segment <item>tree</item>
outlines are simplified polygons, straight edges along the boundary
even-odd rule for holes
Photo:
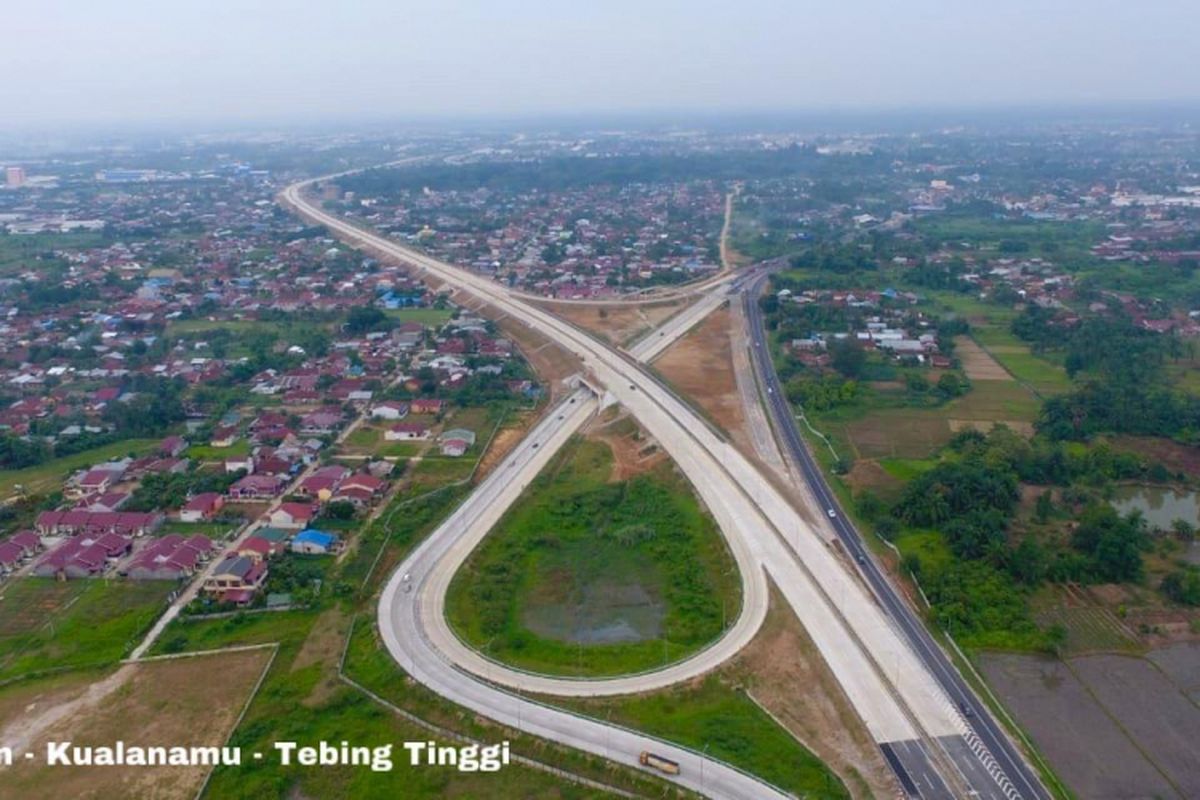
[[[944,397],[949,398],[957,397],[965,393],[966,388],[963,382],[957,374],[953,372],[946,372],[941,375],[937,382],[937,389]]]
[[[1106,504],[1096,504],[1085,510],[1081,516],[1079,525],[1072,537],[1072,547],[1091,558],[1090,570],[1092,578],[1109,582],[1123,582],[1139,580],[1142,575],[1142,552],[1148,544],[1144,521],[1137,511],[1123,518],[1111,507]]]
[[[1193,567],[1187,567],[1172,571],[1165,576],[1160,585],[1160,589],[1165,596],[1174,602],[1191,606],[1200,605],[1200,571]]]
[[[355,513],[355,508],[353,504],[347,501],[341,500],[335,500],[326,505],[323,512],[325,517],[336,520],[348,520],[353,518]]]
[[[1044,524],[1052,514],[1054,509],[1051,492],[1047,490],[1039,494],[1036,500],[1034,514],[1037,521]]]
[[[866,359],[865,351],[852,339],[847,338],[834,342],[829,348],[832,366],[846,378],[855,379],[860,376],[865,365]]]
[[[1176,518],[1171,524],[1173,533],[1180,539],[1184,541],[1191,541],[1195,538],[1196,530],[1194,526],[1186,520],[1181,518]]]
[[[350,311],[345,324],[345,331],[352,335],[361,335],[370,332],[389,329],[393,325],[393,321],[380,309],[374,306],[357,306]]]

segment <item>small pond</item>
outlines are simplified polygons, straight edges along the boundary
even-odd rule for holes
[[[1200,526],[1200,496],[1194,491],[1178,491],[1167,488],[1142,486],[1123,486],[1118,488],[1112,501],[1113,507],[1123,515],[1135,510],[1140,510],[1150,527],[1166,531],[1170,529],[1175,519],[1182,519],[1194,526]]]

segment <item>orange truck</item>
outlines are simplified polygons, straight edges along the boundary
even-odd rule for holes
[[[671,775],[678,775],[680,772],[680,765],[676,762],[646,751],[642,751],[639,756],[639,763],[644,766],[652,767],[664,773]]]

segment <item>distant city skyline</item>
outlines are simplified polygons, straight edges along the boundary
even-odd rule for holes
[[[1107,0],[983,4],[920,0],[901,4],[864,0],[851,8],[791,2],[609,2],[601,8],[534,0],[503,2],[459,0],[438,4],[399,4],[385,0],[356,0],[336,5],[300,0],[179,2],[49,0],[15,5],[6,11],[6,47],[0,52],[2,127],[147,123],[519,117],[612,113],[844,111],[951,108],[1058,107],[1200,102],[1192,55],[1200,24],[1200,4],[1178,0],[1151,0],[1136,4]]]

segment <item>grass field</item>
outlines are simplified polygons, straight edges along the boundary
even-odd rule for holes
[[[445,323],[452,317],[453,311],[449,309],[419,308],[409,308],[407,309],[393,309],[384,311],[388,316],[400,322],[415,322],[430,326],[438,326]]]
[[[200,534],[214,539],[220,538],[226,533],[236,528],[236,523],[220,522],[199,522],[193,523],[174,520],[168,520],[154,533],[158,535],[179,534],[186,536]]]
[[[814,798],[846,798],[849,794],[836,776],[818,759],[744,694],[715,676],[710,676],[701,682],[645,695],[616,699],[572,701],[569,706],[590,716],[613,721],[707,753],[750,772],[799,797]]]
[[[900,480],[909,481],[932,468],[937,462],[932,459],[902,459],[888,458],[879,460],[880,465],[888,475]]]
[[[384,437],[387,423],[381,424],[360,426],[343,441],[338,450],[340,455],[369,455],[375,457],[387,457],[410,458],[419,454],[427,448],[432,446],[432,442],[418,441],[387,441]]]
[[[943,309],[965,317],[971,325],[971,336],[1018,381],[1027,385],[1043,396],[1062,393],[1070,389],[1070,380],[1060,363],[1033,354],[1028,345],[1013,334],[1010,325],[1019,312],[1012,308],[988,304],[966,295],[947,292],[933,293],[932,301]]]
[[[46,494],[60,489],[63,482],[70,474],[84,467],[132,454],[139,455],[147,452],[159,443],[158,439],[127,439],[58,458],[54,458],[36,466],[18,470],[0,470],[0,498],[9,497],[18,485],[22,486],[27,494]]]
[[[904,556],[914,556],[919,557],[923,572],[937,572],[949,566],[954,560],[953,555],[941,534],[936,531],[923,531],[910,529],[897,536],[893,542]]]
[[[62,583],[42,578],[18,578],[4,585],[0,616],[6,621],[0,632],[0,679],[51,669],[100,665],[116,662],[136,643],[136,639],[162,611],[167,595],[175,585],[160,581],[131,582],[127,581],[81,580]]]
[[[79,250],[102,246],[105,242],[105,234],[98,232],[79,231],[71,233],[51,233],[24,235],[0,234],[0,275],[14,274],[26,267],[33,267],[37,264],[32,260],[39,254],[45,254],[52,250]]]
[[[576,439],[557,457],[471,557],[454,579],[448,598],[447,615],[461,636],[492,656],[527,669],[554,674],[611,675],[653,668],[681,657],[714,640],[736,616],[740,602],[736,569],[713,522],[703,513],[685,481],[666,467],[621,483],[609,483],[614,458],[607,443]]]
[[[228,458],[239,457],[249,455],[251,451],[251,445],[248,439],[240,438],[228,447],[217,447],[210,445],[193,444],[188,447],[185,453],[186,457],[199,461],[208,461],[221,462]]]

